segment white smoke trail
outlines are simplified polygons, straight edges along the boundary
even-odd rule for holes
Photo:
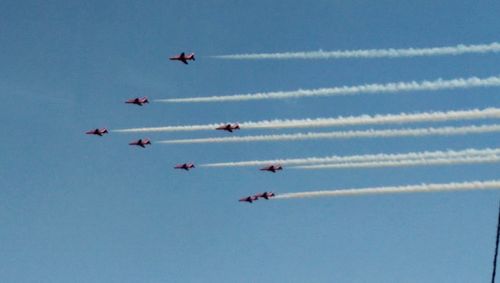
[[[433,151],[415,152],[392,154],[370,154],[362,155],[340,156],[317,157],[286,159],[264,160],[259,160],[235,162],[212,163],[206,164],[201,164],[200,167],[235,167],[258,166],[262,166],[271,164],[290,165],[318,164],[322,163],[334,164],[343,164],[351,162],[393,161],[396,160],[421,159],[443,158],[476,157],[491,155],[500,154],[500,148],[492,149],[475,149],[474,148],[457,151],[452,150],[442,151]]]
[[[253,122],[243,122],[238,125],[243,129],[269,129],[292,128],[304,128],[321,127],[344,126],[369,125],[398,124],[420,122],[437,122],[459,120],[483,119],[500,118],[500,108],[487,108],[485,109],[476,109],[455,111],[439,112],[406,113],[379,115],[366,115],[330,118],[302,119],[294,119],[282,120],[278,119]],[[186,131],[213,130],[217,127],[228,123],[221,123],[217,124],[174,126],[135,128],[115,130],[113,132],[131,133],[144,132],[163,132]]]
[[[112,132],[129,133],[153,132],[166,132],[189,131],[213,130],[218,127],[222,125],[223,124],[208,124],[204,125],[194,125],[174,126],[152,127],[135,128],[123,129],[112,130]]]
[[[299,169],[307,169],[311,170],[320,169],[333,169],[356,168],[372,168],[395,167],[427,166],[434,165],[450,165],[467,164],[490,163],[500,162],[500,155],[491,155],[487,156],[466,157],[450,158],[429,158],[401,160],[372,161],[370,162],[352,162],[348,163],[326,164],[309,165],[288,167],[290,168]]]
[[[446,80],[440,79],[432,81],[410,82],[396,82],[384,84],[369,84],[354,86],[345,86],[329,88],[324,88],[304,90],[268,92],[258,93],[229,95],[225,96],[196,97],[186,98],[160,99],[155,101],[159,102],[174,103],[190,103],[213,102],[245,101],[252,100],[279,99],[310,97],[335,96],[355,95],[364,94],[405,92],[416,91],[429,91],[486,87],[500,86],[500,76],[494,76],[486,78],[479,78],[475,77]]]
[[[496,124],[494,125],[471,126],[457,127],[418,128],[408,129],[397,129],[375,130],[374,129],[355,131],[344,131],[317,133],[312,132],[308,133],[284,134],[274,135],[243,136],[237,137],[211,138],[187,139],[167,140],[159,141],[156,143],[173,144],[215,143],[248,142],[292,141],[316,139],[340,139],[363,138],[376,138],[399,137],[408,137],[406,136],[418,137],[438,135],[438,136],[461,135],[500,132],[500,125]]]
[[[436,56],[469,54],[474,53],[478,54],[483,53],[493,53],[500,52],[500,43],[494,42],[489,44],[467,45],[462,44],[455,46],[438,47],[428,48],[382,49],[352,50],[323,51],[301,52],[267,53],[245,54],[239,54],[212,56],[212,58],[239,60],[253,60],[274,59],[278,60],[291,59],[332,59],[355,58],[388,58],[411,57]]]
[[[496,180],[490,181],[480,181],[457,183],[433,184],[410,185],[406,186],[378,187],[371,188],[353,189],[329,190],[313,191],[309,192],[287,193],[277,195],[270,199],[282,199],[301,198],[324,197],[360,196],[367,195],[403,193],[435,192],[448,191],[484,190],[500,189],[500,181]]]

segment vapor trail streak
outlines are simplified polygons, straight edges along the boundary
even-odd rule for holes
[[[273,59],[277,60],[294,59],[333,59],[356,58],[389,58],[412,57],[435,56],[453,55],[489,53],[493,53],[500,52],[500,43],[494,42],[489,44],[467,45],[463,45],[427,48],[383,49],[351,50],[321,51],[303,52],[264,53],[242,54],[212,56],[212,58],[238,60],[256,60]]]
[[[315,197],[333,197],[354,196],[373,195],[382,194],[405,193],[434,192],[449,191],[483,190],[487,190],[500,189],[500,181],[496,180],[490,181],[480,181],[457,183],[433,184],[410,185],[406,186],[378,187],[371,188],[353,189],[329,190],[314,191],[308,192],[288,193],[276,195],[273,199],[310,198]]]
[[[321,127],[344,126],[371,125],[397,124],[423,122],[438,122],[460,120],[485,119],[500,118],[500,108],[487,108],[485,109],[476,109],[455,111],[439,112],[406,113],[378,115],[366,115],[330,118],[302,119],[294,119],[280,120],[282,119],[238,123],[242,129],[271,129],[294,128],[306,128]],[[113,130],[113,132],[131,133],[144,132],[164,132],[187,131],[213,130],[217,127],[228,123],[221,123],[217,124],[195,125],[175,126],[153,127],[136,128]]]
[[[235,167],[258,166],[262,166],[271,164],[292,165],[317,164],[321,163],[336,164],[343,164],[351,162],[362,162],[385,161],[416,159],[447,158],[474,157],[500,154],[500,148],[492,149],[472,149],[474,148],[457,151],[450,150],[444,151],[433,151],[415,152],[391,154],[370,154],[362,155],[340,156],[315,157],[288,159],[260,160],[233,162],[211,163],[199,165],[202,167]]]
[[[460,78],[448,80],[439,79],[432,81],[424,81],[418,82],[414,81],[408,82],[397,82],[382,84],[369,84],[354,86],[346,86],[305,90],[266,92],[258,93],[230,95],[224,96],[194,97],[188,98],[178,98],[154,100],[158,102],[175,103],[191,103],[214,102],[245,101],[254,100],[277,99],[330,96],[338,96],[381,93],[391,93],[417,91],[429,91],[486,87],[500,86],[500,76],[494,76],[486,78],[479,78],[475,77],[465,78]]]
[[[184,144],[207,143],[225,143],[248,142],[295,141],[302,140],[325,139],[341,139],[364,138],[406,137],[410,136],[414,137],[433,136],[433,135],[442,136],[476,134],[500,132],[500,125],[496,124],[494,125],[451,127],[423,128],[403,129],[370,130],[350,131],[344,131],[317,133],[312,132],[308,133],[285,134],[273,135],[244,136],[238,137],[210,138],[188,139],[164,140],[156,143],[173,144]]]
[[[333,169],[356,168],[372,168],[395,167],[425,166],[438,165],[450,165],[467,164],[490,163],[500,162],[500,155],[492,155],[490,156],[467,157],[451,158],[439,158],[399,160],[376,161],[366,162],[352,162],[348,163],[326,164],[295,166],[289,168],[314,170],[321,169]]]

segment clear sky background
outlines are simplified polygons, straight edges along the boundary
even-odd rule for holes
[[[499,164],[404,168],[307,171],[288,170],[272,175],[252,168],[200,168],[187,172],[171,169],[177,163],[189,162],[200,163],[263,159],[494,147],[498,147],[499,134],[441,137],[305,141],[272,143],[172,145],[154,144],[159,139],[229,135],[224,132],[162,133],[145,135],[112,133],[102,138],[83,134],[96,126],[112,129],[134,127],[252,121],[277,118],[310,118],[365,114],[456,110],[499,106],[498,88],[244,102],[200,104],[151,104],[144,107],[123,104],[124,99],[145,95],[154,99],[247,93],[416,80],[499,75],[500,54],[423,58],[272,61],[234,61],[213,59],[208,56],[239,53],[448,46],[500,42],[500,1],[99,1],[4,1],[0,1],[0,117],[1,121],[0,184],[0,282],[489,282],[492,266],[499,191],[260,201],[251,205],[237,202],[238,198],[262,191],[287,192],[329,189],[498,179]],[[196,52],[198,60],[188,66],[167,60],[169,56],[183,52]],[[144,150],[126,145],[129,141],[143,137],[151,137],[154,145]],[[240,131],[233,135],[294,132],[290,130]],[[472,122],[423,123],[418,126],[465,125]]]

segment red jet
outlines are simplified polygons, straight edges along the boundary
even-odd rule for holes
[[[147,147],[145,146],[147,145],[151,145],[151,141],[148,139],[140,139],[134,142],[129,143],[129,145],[134,145],[139,146],[143,148]]]
[[[283,167],[280,165],[272,165],[265,167],[258,170],[264,171],[268,171],[274,173],[275,173],[279,170],[283,170]]]
[[[267,200],[269,200],[269,198],[273,197],[276,195],[272,192],[266,192],[259,194],[258,194],[254,196],[258,198],[256,199],[260,198],[263,198]]]
[[[174,169],[182,169],[188,171],[193,168],[195,168],[195,165],[191,163],[183,163],[185,164],[180,164],[175,166]]]
[[[135,104],[141,106],[143,106],[143,104],[148,103],[149,103],[149,101],[147,97],[143,97],[141,98],[137,97],[137,98],[130,99],[125,102],[126,103],[131,104]]]
[[[259,199],[255,196],[249,196],[241,199],[239,199],[239,202],[247,202],[252,203],[252,202],[257,200]]]
[[[225,130],[223,131],[233,132],[235,130],[239,130],[240,128],[241,127],[237,124],[232,124],[234,125],[228,124],[221,126],[216,128],[216,130]]]
[[[186,56],[186,55],[183,51],[181,54],[173,57],[168,58],[171,60],[177,60],[183,62],[184,64],[188,64],[188,62],[186,61],[190,60],[195,61],[195,55],[196,54],[192,53]]]
[[[105,128],[100,128],[102,129],[97,128],[96,129],[86,132],[86,134],[90,134],[94,135],[103,136],[103,135],[108,133],[108,130]]]

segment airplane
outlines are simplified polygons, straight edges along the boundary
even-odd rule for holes
[[[193,168],[195,168],[195,165],[191,163],[186,163],[182,164],[179,164],[174,167],[174,169],[182,169],[188,171]]]
[[[135,104],[141,106],[143,106],[143,104],[148,103],[149,103],[149,101],[147,97],[141,97],[143,98],[138,97],[136,98],[130,99],[125,102],[126,103],[131,104]]]
[[[103,136],[103,135],[108,133],[108,130],[105,128],[100,128],[102,129],[97,128],[96,129],[89,131],[86,132],[86,134],[90,134],[94,135]]]
[[[255,196],[249,196],[241,199],[239,199],[239,202],[247,202],[252,203],[252,202],[257,200],[259,199]]]
[[[254,196],[258,198],[256,199],[260,198],[263,198],[267,200],[269,200],[269,198],[273,197],[276,195],[272,192],[266,192],[259,194],[258,194]]]
[[[139,140],[129,143],[129,145],[136,145],[141,147],[143,148],[147,147],[144,145],[151,145],[151,141],[148,139],[139,139]]]
[[[279,170],[283,170],[283,167],[280,165],[272,165],[265,167],[258,170],[264,171],[268,171],[274,173],[275,173]]]
[[[240,128],[241,127],[237,124],[232,124],[234,125],[228,124],[221,126],[216,128],[216,130],[225,130],[223,131],[233,132],[235,130],[239,130]]]
[[[187,55],[183,52],[179,55],[168,58],[171,60],[177,60],[183,62],[184,64],[188,64],[188,62],[186,61],[190,60],[195,61],[195,55],[196,54],[192,53],[188,55]]]

